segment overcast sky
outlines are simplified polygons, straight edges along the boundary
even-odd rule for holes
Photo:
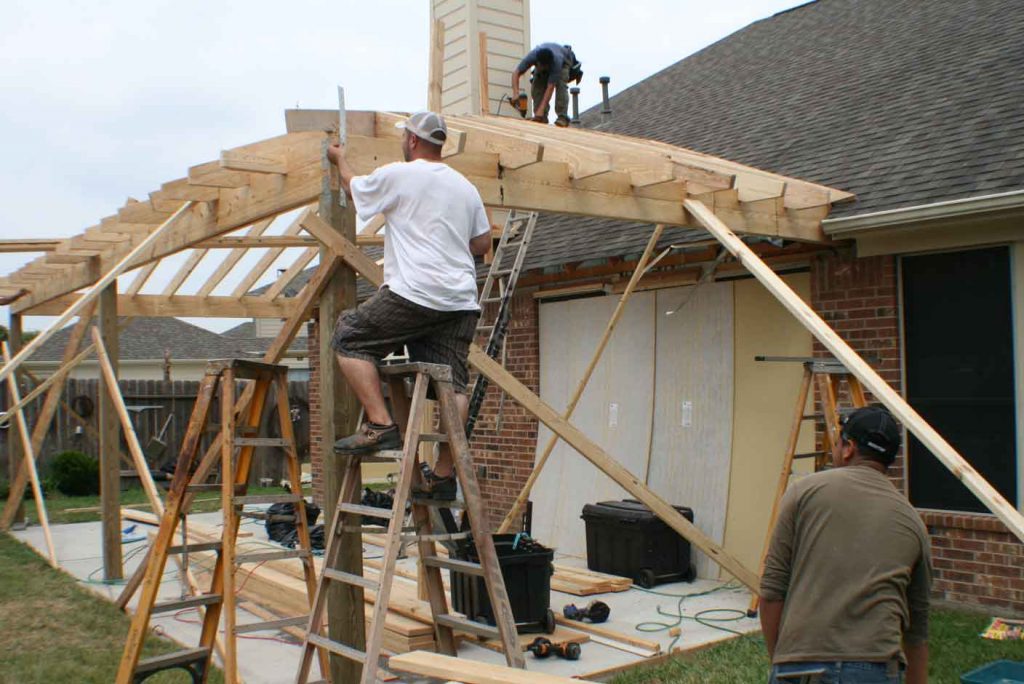
[[[425,108],[428,58],[429,0],[324,1],[108,0],[4,0],[0,14],[0,142],[3,152],[0,168],[0,238],[61,237],[76,234],[116,211],[129,196],[144,199],[163,182],[185,176],[189,166],[218,158],[219,151],[284,133],[284,108],[336,108],[336,85],[344,85],[348,108],[407,111]],[[610,75],[613,94],[753,22],[801,3],[797,0],[633,0],[531,0],[532,42],[571,43],[585,70],[581,108],[599,101],[598,75]],[[0,273],[10,273],[36,255],[2,254]],[[208,257],[180,293],[192,292],[213,267]],[[157,272],[146,291],[157,291],[174,270],[173,263]],[[195,318],[194,322],[219,331],[236,322]],[[28,318],[26,328],[44,327],[50,319]]]

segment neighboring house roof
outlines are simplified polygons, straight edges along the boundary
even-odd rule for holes
[[[165,351],[169,351],[172,360],[218,359],[235,357],[241,355],[237,342],[221,335],[176,318],[160,317],[134,317],[119,334],[118,359],[123,360],[163,360]],[[60,362],[73,326],[68,326],[57,332],[32,355],[29,362]]]
[[[818,0],[758,21],[612,97],[610,121],[602,122],[599,105],[580,116],[585,127],[662,141],[770,171],[854,192],[857,201],[833,206],[830,219],[1024,188],[1024,55],[1019,38],[1024,32],[1024,5],[1017,0],[991,0],[985,3],[923,2],[916,0]],[[527,268],[549,267],[573,261],[640,253],[651,229],[602,219],[544,215],[525,263]],[[704,231],[668,229],[660,245],[707,239]]]
[[[224,331],[221,335],[231,340],[238,347],[241,358],[257,358],[258,355],[266,352],[274,341],[275,337],[257,337],[256,328],[254,321],[249,321]],[[289,350],[303,352],[307,351],[308,342],[306,337],[296,337],[289,346]],[[308,269],[297,276],[296,280],[301,277],[305,283],[316,269]]]

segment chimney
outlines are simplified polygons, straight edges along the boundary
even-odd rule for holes
[[[602,108],[601,112],[602,118],[602,122],[607,122],[611,116],[611,110],[608,89],[610,81],[610,77],[606,76],[601,76],[599,80],[602,90]]]
[[[572,87],[569,92],[570,92],[572,100],[572,116],[570,123],[575,126],[580,126],[579,111],[578,99],[580,92],[580,87]]]

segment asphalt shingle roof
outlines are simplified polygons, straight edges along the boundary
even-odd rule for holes
[[[176,318],[156,317],[135,317],[119,334],[119,360],[142,360],[163,359],[165,350],[169,351],[172,359],[220,359],[242,356],[237,342],[221,335]],[[33,354],[30,361],[60,361],[73,326],[68,326],[57,332]]]

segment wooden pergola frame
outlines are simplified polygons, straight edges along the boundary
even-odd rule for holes
[[[338,112],[296,109],[287,113],[288,134],[222,152],[219,159],[189,168],[187,176],[164,184],[144,201],[131,200],[116,213],[72,238],[31,244],[45,253],[0,282],[0,295],[30,290],[13,305],[12,330],[28,314],[62,314],[55,323],[16,353],[0,370],[0,380],[6,379],[62,326],[79,316],[88,321],[97,302],[102,316],[93,346],[105,345],[116,367],[116,316],[278,317],[287,321],[263,360],[278,363],[302,324],[317,310],[321,326],[331,325],[342,308],[355,302],[355,273],[377,286],[382,282],[382,268],[359,247],[381,244],[379,219],[357,234],[351,209],[340,209],[337,178],[325,160],[325,149],[337,130]],[[755,277],[1023,541],[1024,518],[940,436],[743,242],[736,233],[812,243],[826,243],[821,224],[832,204],[853,198],[848,193],[661,143],[582,129],[557,129],[508,118],[451,115],[443,160],[473,182],[488,207],[597,216],[644,224],[703,228]],[[471,364],[580,453],[756,594],[759,577],[681,515],[568,420],[570,413],[551,407],[476,347],[470,353]],[[401,159],[400,115],[382,112],[347,112],[347,157],[358,174]],[[323,438],[328,445],[355,420],[354,399],[343,386],[325,335],[321,335]],[[355,586],[332,598],[332,634],[357,646],[362,638],[362,591]],[[141,289],[163,258],[185,251],[189,255],[160,294],[142,294]],[[250,248],[268,250],[230,295],[212,294]],[[305,250],[261,296],[246,294],[284,251],[295,246]],[[210,251],[225,253],[222,263],[194,295],[177,292]],[[53,383],[31,441],[41,443],[62,385]],[[296,296],[286,296],[286,286],[320,254],[319,270]],[[23,472],[15,480],[0,525],[7,528],[26,484]],[[263,235],[274,217],[302,208],[282,235]],[[77,350],[85,332],[82,323],[64,355],[65,366],[85,356]],[[116,444],[117,416],[99,431],[106,444]],[[362,572],[357,543],[345,561],[349,572]],[[116,278],[132,271],[137,275],[123,293],[116,292]],[[337,495],[337,475],[325,474],[328,501]]]

